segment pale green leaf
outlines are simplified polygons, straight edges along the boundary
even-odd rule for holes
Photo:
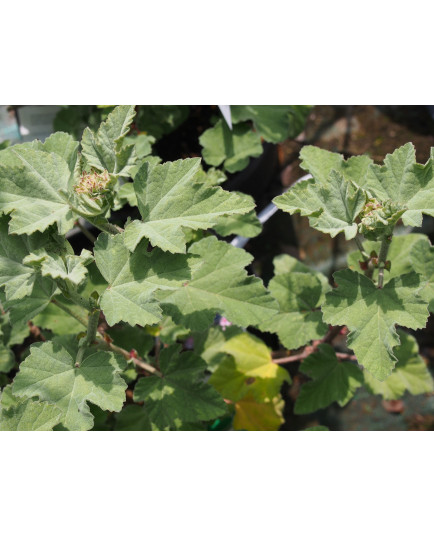
[[[324,299],[324,292],[322,283],[318,277],[312,273],[305,273],[290,272],[277,275],[270,281],[268,289],[279,304],[280,308],[279,314],[267,320],[259,326],[261,330],[277,334],[282,344],[289,349],[298,348],[313,340],[318,339],[327,333],[327,326],[322,320],[322,313],[318,310]]]
[[[141,167],[134,180],[134,186],[139,208],[143,221],[136,220],[126,227],[125,234],[125,243],[132,252],[143,237],[147,237],[153,245],[173,253],[185,253],[186,247],[186,238],[182,229],[208,229],[219,222],[219,217],[226,214],[243,214],[251,211],[254,207],[254,203],[251,198],[228,192],[218,187],[210,187],[194,179],[199,167],[200,159],[185,159],[151,167],[146,163]]]
[[[321,282],[322,288],[324,293],[331,289],[328,280],[326,276],[320,272],[289,255],[285,254],[281,254],[273,259],[274,271],[275,275],[280,275],[288,273],[309,273],[315,275]]]
[[[427,303],[416,295],[421,286],[420,276],[415,273],[406,274],[392,279],[382,288],[377,288],[373,282],[364,275],[345,269],[334,274],[335,283],[339,286],[326,296],[326,302],[322,308],[324,321],[334,325],[347,325],[350,331],[347,341],[349,347],[354,350],[358,361],[374,376],[381,381],[387,378],[391,373],[395,365],[396,358],[392,349],[399,344],[400,340],[395,328],[396,324],[413,329],[419,329],[425,327],[428,314]]]
[[[206,163],[212,166],[217,166],[224,164],[224,170],[230,173],[234,173],[243,169],[248,165],[250,157],[257,157],[261,155],[263,151],[259,135],[251,130],[250,126],[246,124],[234,125],[231,131],[224,120],[219,120],[213,127],[205,131],[199,138],[199,142],[203,148],[202,155]]]
[[[395,349],[395,354],[398,361],[395,368],[389,377],[382,382],[379,381],[368,372],[364,371],[365,386],[374,394],[382,395],[383,399],[390,400],[396,400],[402,398],[406,390],[413,395],[417,395],[434,391],[433,379],[424,361],[420,355],[417,343],[414,337],[402,331],[398,331],[401,341],[401,345]]]
[[[434,246],[431,246],[429,240],[425,237],[427,239],[416,242],[412,248],[408,260],[411,264],[414,270],[420,274],[422,278],[422,288],[420,292],[420,296],[429,303],[429,308],[430,312],[434,313]]]
[[[24,324],[31,320],[44,310],[49,304],[52,297],[59,292],[55,283],[49,279],[37,276],[35,280],[33,289],[30,295],[27,296],[23,299],[5,301],[4,308],[9,310],[11,325],[20,324]]]
[[[426,165],[416,164],[415,149],[412,143],[407,143],[385,157],[383,166],[371,164],[366,175],[362,181],[356,181],[359,185],[367,190],[376,198],[381,201],[391,200],[407,209],[402,218],[404,224],[419,227],[422,223],[422,214],[434,216],[434,177],[433,162],[434,152],[431,148],[431,157]]]
[[[278,395],[284,380],[291,384],[291,378],[285,369],[272,362],[271,351],[261,340],[247,333],[243,333],[231,338],[222,346],[221,350],[231,355],[223,360],[210,378],[210,382],[224,397],[233,401],[237,401],[247,396],[252,396],[258,401],[269,401]]]
[[[28,399],[20,399],[12,396],[13,402],[7,407],[3,406],[3,395],[0,413],[0,431],[50,431],[60,422],[61,412],[59,408],[45,402],[39,402]]]
[[[190,279],[190,269],[187,262],[187,257],[183,255],[172,255],[156,249],[149,253],[144,243],[140,244],[132,255],[126,247],[123,234],[112,236],[101,232],[95,244],[94,253],[96,265],[107,282],[108,286],[101,296],[101,306],[109,325],[113,325],[121,321],[127,322],[133,326],[137,324],[143,326],[159,322],[162,317],[161,310],[154,294],[156,289],[174,289],[181,286]]]
[[[356,391],[363,383],[363,373],[356,364],[352,363],[348,360],[339,361],[332,347],[326,344],[320,344],[314,353],[304,359],[299,369],[303,373],[311,377],[313,381],[303,384],[299,395],[296,401],[294,410],[296,414],[300,414],[311,413],[319,409],[327,407],[334,402],[338,402],[340,406],[345,406],[354,395]]]
[[[88,127],[84,130],[82,141],[82,153],[90,166],[100,171],[106,170],[111,174],[118,176],[129,176],[131,168],[136,162],[136,156],[134,144],[124,145],[123,141],[129,130],[135,114],[135,110],[133,105],[123,105],[117,107],[110,113],[105,121],[101,125],[95,135]]]
[[[231,105],[231,117],[234,124],[246,120],[252,120],[259,135],[267,141],[274,143],[278,143],[297,136],[303,130],[307,118],[311,110],[311,106],[303,105]]]
[[[217,224],[213,228],[218,234],[225,237],[234,234],[249,238],[257,236],[262,231],[262,225],[257,216],[254,210],[245,214],[236,214],[224,215],[220,217]],[[247,194],[237,193],[241,198],[254,204],[253,198]]]
[[[48,233],[35,233],[31,236],[22,235],[20,236],[8,234],[8,228],[9,216],[0,216],[0,287],[4,287],[7,300],[20,299],[31,294],[36,280],[37,274],[33,267],[25,265],[24,260],[29,253],[47,245],[50,240]]]
[[[57,154],[18,145],[10,148],[0,153],[0,190],[2,194],[0,200],[0,212],[12,214],[9,228],[10,232],[16,234],[31,234],[37,231],[44,231],[50,225],[56,223],[60,234],[64,234],[72,227],[76,217],[64,199],[59,193],[60,189],[67,190],[71,173],[65,160]]]
[[[14,367],[15,363],[15,358],[13,352],[0,341],[0,372],[7,373]]]
[[[330,174],[332,170],[339,172],[346,180],[354,182],[360,186],[364,183],[364,178],[372,161],[368,156],[356,156],[345,160],[341,154],[333,153],[315,146],[304,146],[300,152],[300,157],[302,161],[301,166],[304,170],[309,171],[318,185],[327,185],[330,180]]]
[[[72,177],[76,164],[77,160],[79,143],[70,135],[64,132],[56,132],[47,138],[44,143],[41,144],[40,148],[45,151],[50,153],[54,153],[60,156],[67,164]]]
[[[84,248],[79,256],[67,254],[61,256],[55,253],[42,251],[42,253],[36,251],[24,260],[25,264],[32,264],[33,262],[39,265],[43,276],[51,277],[53,279],[60,279],[77,286],[86,278],[87,272],[86,265],[93,261],[92,253]]]
[[[49,342],[35,344],[31,346],[30,354],[20,366],[19,372],[15,378],[12,390],[14,395],[22,397],[39,397],[40,401],[45,401],[54,405],[61,410],[61,423],[70,430],[87,430],[93,427],[93,416],[86,402],[90,402],[105,410],[119,412],[122,408],[125,398],[126,385],[119,375],[123,367],[122,358],[111,353],[93,348],[85,350],[83,360],[79,368],[75,367],[75,363],[78,349],[78,343],[75,338],[59,338]]]
[[[193,244],[189,249],[189,253],[193,256],[194,262],[191,273],[191,280],[173,292],[159,293],[167,311],[173,318],[177,322],[197,331],[206,329],[211,325],[216,313],[223,315],[231,322],[242,327],[257,326],[277,312],[278,308],[277,304],[264,287],[260,279],[253,276],[247,276],[244,267],[252,261],[252,257],[244,251],[219,240],[215,237],[207,237]]]
[[[331,170],[328,182],[323,184],[312,179],[298,183],[283,194],[273,200],[274,204],[283,211],[293,214],[298,212],[302,215],[309,216],[309,220],[312,227],[333,237],[343,231],[347,240],[354,238],[357,233],[358,228],[356,220],[366,201],[366,194],[359,188],[349,181],[339,172]]]
[[[134,401],[144,401],[151,421],[159,427],[164,428],[168,426],[172,427],[179,421],[185,423],[210,420],[217,418],[226,412],[226,405],[215,389],[203,381],[203,373],[206,367],[205,362],[191,352],[180,353],[180,345],[175,345],[161,350],[159,360],[162,378],[156,376],[141,378],[136,385],[134,396]]]

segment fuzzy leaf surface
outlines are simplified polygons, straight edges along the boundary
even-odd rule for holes
[[[135,110],[133,105],[122,105],[116,107],[108,116],[106,121],[101,124],[95,135],[88,127],[84,130],[82,141],[82,153],[90,166],[100,171],[106,170],[113,175],[124,176],[129,176],[130,171],[136,160],[136,156],[134,144],[124,145],[123,141],[128,132],[135,115]]]
[[[250,197],[228,192],[217,186],[211,187],[194,179],[199,169],[200,159],[185,159],[160,165],[151,166],[146,162],[139,170],[134,180],[134,187],[139,208],[143,221],[134,221],[125,228],[125,243],[132,252],[143,237],[148,237],[152,245],[173,253],[185,253],[186,247],[186,238],[182,229],[208,229],[218,223],[220,216],[231,214],[242,214],[252,211],[255,205]]]
[[[212,166],[217,166],[224,164],[224,170],[230,173],[234,173],[243,169],[248,165],[250,157],[256,157],[261,155],[263,151],[259,135],[251,130],[250,126],[245,124],[238,125],[234,125],[231,131],[224,120],[219,120],[214,127],[207,130],[200,136],[199,141],[203,148],[202,155],[206,163]]]
[[[277,275],[270,281],[268,289],[280,306],[280,313],[261,324],[260,329],[277,334],[283,345],[289,349],[299,348],[312,340],[321,338],[327,331],[327,326],[322,320],[322,314],[319,308],[324,300],[324,295],[322,283],[318,277],[312,273],[287,273]]]
[[[65,160],[57,154],[18,145],[10,148],[0,153],[0,190],[2,194],[0,200],[0,212],[11,214],[11,220],[9,226],[10,232],[16,234],[31,234],[37,231],[44,231],[50,225],[56,223],[60,234],[65,234],[73,225],[75,217],[63,197],[59,193],[60,189],[68,190],[71,173]]]
[[[368,171],[369,165],[374,162],[367,156],[358,156],[352,157],[347,160],[340,154],[331,152],[314,146],[305,146],[300,150],[301,166],[305,170],[310,172],[317,184],[325,185],[329,183],[330,179],[330,174],[332,170],[339,172],[347,181],[352,181],[361,186]]]
[[[110,326],[122,321],[126,322],[133,326],[137,324],[144,326],[148,324],[155,324],[162,318],[161,309],[154,294],[156,289],[175,289],[181,286],[190,279],[190,270],[187,257],[183,255],[172,255],[157,249],[148,254],[146,244],[140,244],[134,253],[130,253],[124,243],[124,235],[111,236],[105,233],[101,233],[96,241],[94,249],[95,262],[102,275],[109,284],[106,290],[102,293],[101,306]]]
[[[20,236],[8,234],[8,230],[9,216],[2,216],[0,219],[0,287],[4,287],[5,293],[8,300],[20,299],[31,294],[36,280],[37,274],[33,267],[24,264],[24,260],[29,253],[46,245],[49,241],[48,233],[36,233],[31,236],[22,235]]]
[[[433,379],[423,359],[419,354],[419,349],[415,338],[401,330],[399,334],[401,341],[401,345],[395,349],[395,354],[398,361],[395,368],[389,377],[382,382],[379,381],[368,372],[364,370],[364,377],[365,385],[370,392],[374,394],[380,395],[387,400],[396,400],[401,398],[406,391],[414,395],[432,392],[434,389]]]
[[[396,324],[413,329],[419,329],[425,327],[428,311],[426,302],[416,295],[421,285],[420,276],[415,273],[406,274],[392,279],[381,289],[377,288],[372,281],[362,274],[346,269],[335,273],[334,278],[338,287],[326,295],[326,301],[322,308],[324,321],[334,325],[347,325],[350,330],[347,340],[347,345],[355,352],[358,362],[364,366],[373,376],[382,381],[390,375],[395,365],[396,358],[392,349],[399,344],[400,340],[395,328]]]
[[[74,338],[58,338],[53,341],[42,343],[37,343],[31,346],[30,354],[20,366],[20,370],[14,381],[12,391],[14,395],[22,397],[39,397],[40,401],[45,401],[56,406],[61,412],[61,423],[70,430],[87,430],[93,427],[93,416],[86,402],[90,402],[105,410],[119,412],[122,408],[125,398],[126,383],[122,380],[119,374],[123,366],[122,358],[116,356],[110,352],[102,351],[92,348],[86,350],[81,364],[79,368],[74,367],[78,348],[78,344]]]
[[[191,271],[191,280],[173,292],[159,293],[167,311],[177,323],[180,323],[191,329],[200,331],[206,329],[211,325],[216,313],[223,315],[231,322],[242,327],[246,327],[250,325],[257,326],[277,312],[278,308],[277,304],[264,287],[261,280],[253,276],[247,276],[244,267],[252,261],[252,257],[244,251],[219,240],[215,237],[207,237],[195,243],[189,248],[189,252],[192,256]]]
[[[355,221],[366,201],[366,194],[359,188],[349,181],[339,172],[332,170],[328,182],[323,184],[312,179],[299,182],[282,195],[274,199],[273,203],[282,210],[291,214],[299,213],[304,216],[309,216],[309,220],[312,227],[333,237],[343,231],[347,240],[355,237],[358,227]]]
[[[427,237],[416,242],[411,250],[409,257],[411,264],[414,270],[421,275],[423,284],[420,296],[429,303],[429,311],[434,314],[434,246],[431,245]]]
[[[156,424],[159,428],[172,427],[179,423],[211,420],[220,416],[226,412],[226,405],[215,389],[203,381],[202,377],[206,367],[205,362],[191,352],[184,352],[180,354],[180,345],[175,345],[162,350],[159,361],[163,378],[155,377],[157,376],[142,378],[138,381],[134,393],[134,401],[144,401],[151,422]]]
[[[434,150],[431,148],[431,157],[425,165],[416,163],[415,149],[412,143],[408,143],[386,156],[382,166],[371,164],[363,181],[356,182],[375,196],[380,201],[390,200],[407,208],[402,218],[404,224],[419,227],[422,223],[422,214],[434,216],[434,171],[433,166]]]
[[[299,371],[311,377],[313,381],[303,384],[299,395],[297,398],[294,410],[296,414],[300,414],[311,413],[319,409],[327,407],[334,402],[338,402],[340,406],[345,406],[354,395],[357,388],[363,384],[363,374],[357,365],[348,361],[339,361],[336,356],[335,352],[331,346],[326,344],[320,344],[315,352],[302,361]]]
[[[2,394],[0,406],[0,431],[50,431],[60,422],[61,412],[59,408],[45,402],[39,402],[28,399],[22,399],[13,396],[9,386]]]

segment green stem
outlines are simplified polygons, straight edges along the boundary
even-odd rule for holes
[[[69,287],[65,288],[61,288],[62,291],[64,295],[67,299],[69,299],[78,305],[89,311],[92,311],[93,309],[88,299],[85,298],[73,289]]]
[[[92,345],[96,338],[100,314],[100,309],[96,308],[91,311],[88,318],[87,329],[87,333],[85,338],[81,340],[75,363],[75,367],[80,367],[85,349]]]
[[[359,237],[359,236],[355,235],[354,239],[361,253],[364,260],[370,259],[368,254],[365,250]]]
[[[51,302],[52,303],[61,309],[74,318],[79,322],[86,327],[87,327],[87,322],[81,317],[76,313],[70,309],[70,308],[58,301],[54,298],[53,299],[52,297]]]
[[[385,263],[386,265],[388,251],[391,243],[391,237],[383,237],[380,248],[378,259],[379,272],[378,279],[378,288],[383,288]]]
[[[85,226],[80,223],[80,221],[78,221],[77,220],[76,225],[89,240],[90,241],[95,244],[96,238]]]
[[[123,232],[122,228],[101,219],[94,219],[86,218],[90,223],[100,230],[104,232],[106,232],[113,235],[114,234],[119,234]]]

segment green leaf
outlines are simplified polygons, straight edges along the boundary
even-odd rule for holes
[[[106,330],[106,333],[112,338],[114,343],[127,351],[136,350],[141,357],[145,357],[154,346],[154,337],[147,332],[144,328],[138,327],[132,327],[128,325],[122,325]]]
[[[301,262],[295,258],[289,255],[283,254],[274,258],[273,262],[274,268],[274,272],[276,276],[288,273],[303,273],[312,274],[316,276],[320,281],[322,286],[323,294],[331,289],[327,278],[321,273]]]
[[[120,413],[116,415],[115,431],[152,431],[153,428],[146,409],[138,405],[126,405]]]
[[[82,323],[81,323],[62,309],[50,302],[43,311],[33,318],[33,323],[41,328],[48,329],[57,335],[74,335],[84,330],[85,328]],[[56,296],[56,300],[86,321],[86,312],[79,306],[72,303],[61,295]]]
[[[226,412],[226,406],[222,399],[215,389],[203,381],[202,377],[206,367],[205,362],[191,352],[184,352],[180,355],[180,345],[175,345],[161,350],[159,361],[163,378],[156,376],[141,378],[136,385],[134,396],[134,401],[144,401],[151,421],[161,428],[175,426],[178,421],[187,423],[215,419]]]
[[[193,257],[195,264],[191,263],[191,280],[172,292],[159,292],[160,300],[165,304],[164,308],[173,318],[176,322],[198,331],[206,329],[211,325],[216,313],[223,315],[231,322],[242,327],[257,326],[277,312],[277,304],[264,287],[260,279],[253,276],[247,276],[244,267],[252,261],[252,257],[244,251],[219,240],[215,237],[207,237],[193,244],[188,250]]]
[[[221,394],[225,398],[235,402],[247,396],[253,396],[259,402],[271,400],[279,394],[283,381],[292,382],[287,370],[272,362],[270,349],[259,339],[247,333],[243,333],[229,339],[222,347],[222,350],[231,355],[222,361],[211,377],[210,382]]]
[[[396,400],[401,398],[407,389],[413,395],[417,395],[434,391],[433,379],[423,359],[419,354],[419,350],[415,338],[400,330],[401,345],[395,349],[395,354],[398,361],[394,370],[388,378],[382,382],[378,381],[368,372],[364,370],[364,377],[365,385],[371,393],[380,395],[387,400]]]
[[[3,390],[0,407],[0,431],[50,431],[60,422],[61,412],[58,408],[45,402],[39,402],[28,399],[21,399],[13,396],[9,388]]]
[[[48,252],[44,250],[35,250],[24,259],[24,264],[31,266],[40,266],[42,276],[50,277],[55,280],[60,279],[77,286],[86,278],[87,272],[86,265],[93,261],[92,253],[84,248],[79,256],[70,254],[64,255],[59,255],[53,252]]]
[[[234,234],[249,238],[257,236],[262,231],[262,225],[257,216],[254,210],[245,214],[233,214],[221,216],[217,224],[213,228],[218,234],[225,237]],[[240,197],[250,201],[253,205],[255,200],[246,194],[237,193]]]
[[[347,240],[353,239],[357,235],[358,226],[355,220],[365,205],[366,195],[362,190],[349,181],[339,172],[332,170],[328,182],[323,184],[312,179],[298,183],[283,194],[274,199],[273,203],[282,210],[291,214],[299,213],[304,216],[309,216],[310,225],[314,228],[333,237],[343,231]]]
[[[434,191],[433,166],[434,150],[431,148],[431,157],[426,165],[416,164],[415,149],[412,143],[407,143],[385,157],[383,166],[371,164],[363,180],[356,181],[359,185],[367,190],[376,198],[381,201],[390,200],[408,209],[402,217],[403,224],[419,227],[422,223],[422,214],[434,216]]]
[[[234,430],[258,431],[277,431],[284,421],[282,414],[284,403],[280,395],[270,402],[258,402],[253,396],[248,396],[235,403],[235,414],[233,422],[233,426]]]
[[[15,358],[13,352],[8,348],[0,341],[0,372],[4,373],[8,373],[15,365]]]
[[[68,190],[71,173],[65,160],[57,154],[18,145],[10,148],[0,153],[0,190],[2,194],[0,201],[0,212],[11,214],[11,219],[9,227],[10,232],[16,234],[31,234],[37,231],[44,231],[50,225],[56,223],[60,234],[64,234],[72,227],[76,217],[63,197],[59,194],[59,190]]]
[[[47,138],[44,143],[40,145],[40,148],[46,152],[50,153],[54,153],[60,156],[67,164],[72,176],[76,165],[78,153],[79,143],[70,135],[64,132],[56,132]]]
[[[279,304],[280,310],[279,314],[267,320],[259,326],[261,330],[277,334],[282,344],[289,349],[298,348],[313,340],[318,339],[327,333],[328,326],[322,321],[322,313],[318,309],[324,300],[324,293],[322,283],[318,277],[311,273],[298,273],[294,272],[277,275],[270,281],[268,289]]]
[[[304,430],[302,431],[329,431],[329,428],[325,426],[321,425],[316,425],[318,426],[314,426],[307,428]]]
[[[399,344],[400,340],[395,328],[396,324],[413,329],[419,329],[425,327],[428,314],[427,303],[415,295],[421,286],[420,276],[414,273],[406,274],[392,279],[381,289],[377,288],[372,281],[365,276],[347,269],[335,273],[334,278],[338,287],[326,296],[326,303],[322,307],[324,321],[334,325],[347,325],[351,332],[347,340],[348,346],[354,350],[358,361],[374,376],[381,381],[387,378],[391,373],[395,365],[396,359],[392,349]]]
[[[235,125],[231,131],[224,120],[219,120],[213,127],[205,131],[199,138],[199,142],[203,148],[202,155],[206,163],[212,166],[218,166],[224,163],[224,169],[230,173],[234,173],[243,169],[249,164],[250,157],[257,157],[261,155],[263,151],[259,135],[252,131],[249,125],[245,124]]]
[[[29,253],[47,245],[50,239],[48,233],[36,233],[31,236],[24,235],[20,236],[12,235],[8,234],[8,228],[9,216],[0,216],[0,287],[4,287],[7,300],[20,299],[31,294],[36,280],[37,274],[33,267],[25,265],[24,260]]]
[[[74,337],[55,339],[49,342],[32,344],[29,357],[21,364],[20,369],[14,381],[12,391],[14,395],[24,397],[32,397],[37,396],[41,400],[53,404],[61,410],[61,423],[70,430],[87,430],[93,427],[93,416],[87,404],[87,400],[105,410],[119,412],[122,408],[125,398],[126,383],[119,376],[124,364],[122,358],[111,353],[91,348],[85,350],[83,360],[79,368],[74,367],[78,349],[78,343]]]
[[[307,118],[311,110],[311,106],[301,105],[231,105],[231,114],[233,123],[237,123],[245,120],[252,120],[259,135],[269,142],[276,143],[282,142],[289,138],[294,138],[303,130]]]
[[[427,237],[424,238],[426,239],[417,241],[412,248],[408,260],[411,264],[414,270],[422,276],[422,289],[420,292],[420,296],[429,303],[429,311],[434,313],[434,247],[430,245],[430,243]]]
[[[129,176],[131,168],[135,163],[137,156],[136,156],[134,144],[130,144],[124,145],[123,141],[129,130],[135,114],[135,107],[132,105],[122,105],[115,108],[108,116],[106,121],[101,124],[95,135],[88,127],[84,130],[82,141],[82,153],[90,166],[100,171],[106,170],[111,174],[117,176]]]
[[[137,122],[139,129],[156,138],[159,139],[165,135],[170,133],[179,127],[189,116],[189,106],[171,105],[162,105],[158,106],[154,105],[141,105],[138,112]]]
[[[186,247],[186,238],[182,229],[208,229],[219,222],[219,217],[226,214],[243,214],[251,211],[254,207],[253,199],[225,191],[219,187],[210,187],[194,179],[200,164],[200,159],[185,159],[151,167],[147,162],[141,167],[134,180],[134,186],[140,212],[144,222],[136,220],[127,226],[125,232],[125,243],[132,252],[145,235],[154,246],[173,253],[185,253]]]
[[[110,236],[105,233],[101,233],[96,241],[94,249],[95,262],[101,273],[109,285],[102,294],[100,303],[109,325],[113,325],[121,321],[126,322],[133,326],[137,324],[142,326],[158,323],[162,319],[161,309],[154,294],[156,289],[175,289],[190,279],[190,269],[187,263],[187,257],[182,255],[172,255],[157,249],[148,254],[145,243],[140,244],[133,254],[125,247],[123,235]]]
[[[13,300],[7,301],[3,304],[5,309],[9,309],[10,319],[13,326],[16,324],[24,324],[31,320],[44,310],[49,304],[52,297],[59,292],[56,285],[53,281],[37,276],[31,294],[24,299]]]
[[[393,237],[387,256],[387,259],[391,261],[390,271],[384,271],[384,283],[393,278],[413,271],[412,260],[412,249],[417,243],[426,243],[429,248],[429,241],[426,235],[414,233],[403,235],[397,235]],[[350,253],[347,257],[347,262],[349,269],[363,273],[363,271],[358,261],[363,261],[361,253],[357,250]],[[363,243],[364,250],[369,254],[373,251],[379,253],[382,242],[365,240]]]
[[[319,409],[324,408],[337,401],[340,406],[345,406],[354,395],[356,391],[363,383],[363,374],[359,367],[347,360],[339,361],[332,347],[326,344],[319,344],[315,352],[302,361],[299,371],[311,377],[313,381],[303,384],[299,395],[296,401],[294,410],[296,414],[300,414],[311,413]]]
[[[332,170],[339,172],[346,180],[354,182],[361,187],[364,183],[363,179],[366,175],[369,167],[372,161],[368,156],[358,156],[352,157],[347,160],[340,154],[327,151],[314,146],[305,146],[300,150],[301,165],[302,169],[310,172],[313,176],[316,184],[326,186],[330,180],[330,174]]]
[[[194,341],[194,353],[202,358],[207,364],[207,370],[214,372],[222,361],[228,355],[223,348],[225,343],[230,339],[236,335],[243,333],[242,329],[235,326],[230,326],[224,330],[219,327],[211,327],[208,331],[196,332],[192,334]]]

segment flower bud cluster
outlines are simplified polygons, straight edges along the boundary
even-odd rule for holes
[[[87,195],[93,199],[100,198],[104,194],[108,192],[108,185],[110,181],[109,171],[105,170],[101,173],[97,173],[96,171],[89,172],[83,172],[79,180],[79,184],[74,187],[76,194],[82,194]]]

